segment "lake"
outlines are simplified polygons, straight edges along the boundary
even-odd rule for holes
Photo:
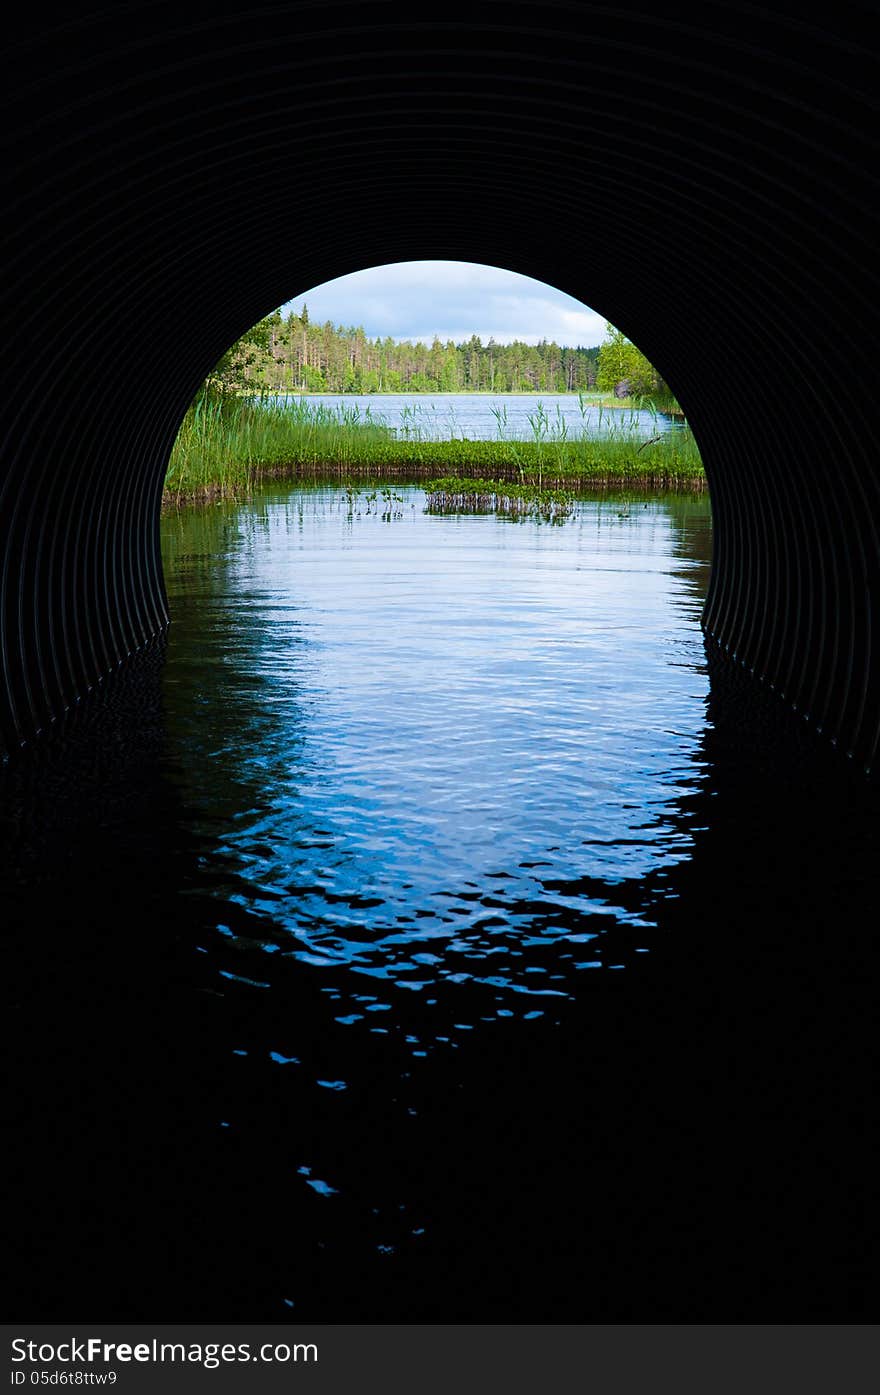
[[[20,1317],[101,1313],[107,1321],[414,1322],[847,1321],[869,1311],[860,1256],[876,1180],[863,1136],[864,1044],[874,1019],[872,924],[861,911],[873,875],[878,795],[702,639],[699,623],[713,540],[705,495],[583,498],[565,522],[426,513],[423,490],[262,487],[250,501],[165,513],[161,529],[172,625],[40,744],[0,770],[5,806],[0,828],[10,1040],[7,1250],[15,1266]]]
[[[706,693],[699,614],[711,548],[707,499],[582,502],[565,524],[426,514],[423,490],[403,487],[389,504],[363,490],[353,501],[335,488],[263,493],[247,508],[168,517],[164,528],[172,611],[168,711],[198,835],[214,831],[217,810],[235,800],[235,816],[215,845],[208,876],[219,900],[210,949],[218,969],[263,981],[281,954],[321,981],[334,1024],[350,1036],[403,1031],[413,1057],[453,1048],[464,1031],[484,1032],[501,1019],[534,1020],[577,992],[580,977],[648,951],[652,930],[650,899],[635,907],[631,890],[687,856],[689,841],[677,814],[682,789],[700,780],[699,743]],[[272,940],[254,958],[253,936]]]
[[[657,435],[688,430],[684,423],[667,415],[636,408],[602,407],[585,396],[581,402],[577,395],[552,393],[484,395],[480,394],[424,394],[318,395],[297,395],[296,400],[371,416],[396,429],[399,435],[434,440],[456,438],[534,440],[536,430],[549,440],[565,429],[572,438],[585,434],[601,437],[621,435],[649,438]],[[538,412],[542,406],[546,420],[542,426]]]

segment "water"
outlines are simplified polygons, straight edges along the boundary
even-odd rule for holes
[[[169,635],[109,681],[48,741],[6,768],[1,846],[10,1040],[8,1251],[18,1318],[195,1321],[849,1321],[868,1312],[866,1249],[875,1191],[864,1121],[876,967],[869,896],[878,830],[877,794],[702,641],[698,623],[712,543],[705,497],[584,500],[564,524],[425,515],[421,490],[396,487],[390,504],[363,491],[351,509],[339,489],[264,490],[251,502],[168,514],[162,529],[173,622]]]
[[[540,393],[532,394],[464,394],[296,395],[291,401],[304,401],[333,410],[357,411],[394,428],[401,437],[441,440],[455,438],[533,440],[536,431],[546,439],[558,438],[564,429],[572,440],[584,434],[602,438],[620,435],[645,439],[687,429],[684,423],[665,414],[634,408],[600,407],[593,401],[570,394]],[[546,420],[543,426],[539,423],[539,409],[542,405]]]
[[[462,1034],[509,1017],[535,1019],[576,994],[579,976],[648,950],[662,871],[687,856],[690,840],[676,813],[681,792],[700,780],[699,740],[707,687],[698,619],[709,554],[709,508],[705,498],[640,503],[584,502],[564,525],[427,515],[422,490],[403,487],[389,505],[363,491],[352,505],[338,488],[262,497],[247,511],[167,521],[166,541],[171,609],[185,612],[172,634],[169,715],[182,763],[180,777],[207,833],[234,786],[236,814],[217,842],[209,875],[220,904],[211,950],[219,971],[238,972],[256,936],[267,941],[246,972],[262,982],[280,952],[316,974],[348,1034],[397,1031],[441,986],[455,997],[454,1021],[437,1011],[405,1036],[413,1055],[454,1048]],[[657,886],[636,905],[629,890],[651,875]]]

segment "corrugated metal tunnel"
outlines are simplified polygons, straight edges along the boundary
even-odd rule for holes
[[[820,31],[793,5],[673,4],[645,14],[636,7],[474,3],[400,21],[385,4],[266,4],[257,11],[196,4],[129,5],[117,12],[20,16],[7,54],[6,169],[13,191],[2,236],[5,267],[1,740],[11,750],[46,727],[168,623],[158,548],[159,501],[167,458],[181,418],[200,381],[232,340],[276,305],[323,281],[369,265],[430,257],[488,262],[547,281],[600,310],[640,346],[671,385],[690,419],[710,477],[716,556],[703,627],[711,640],[867,769],[875,760],[880,714],[876,603],[880,576],[872,354],[877,341],[876,176],[876,18],[860,5],[837,5]]]

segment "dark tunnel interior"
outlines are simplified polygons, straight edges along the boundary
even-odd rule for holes
[[[20,1098],[44,1091],[60,1112],[33,1125],[18,1165],[28,1224],[14,1227],[16,1287],[26,1311],[61,1317],[76,1296],[116,1317],[285,1317],[262,1278],[273,1243],[230,1146],[197,1205],[162,1172],[162,1137],[213,1168],[197,1122],[215,1085],[209,1074],[184,1102],[157,1098],[149,1062],[182,1049],[169,1030],[137,1048],[128,1029],[149,1021],[148,996],[168,974],[168,1021],[183,1021],[188,981],[180,933],[170,931],[144,985],[124,988],[116,866],[148,886],[156,862],[187,862],[173,835],[177,813],[154,794],[150,750],[162,716],[153,688],[169,617],[159,549],[159,503],[170,448],[194,391],[229,344],[275,306],[317,284],[371,265],[430,258],[486,262],[546,281],[597,309],[637,343],[677,394],[702,452],[712,497],[713,565],[703,619],[716,725],[709,740],[721,794],[700,813],[701,849],[668,905],[669,951],[612,988],[568,1038],[566,1090],[609,1024],[627,1023],[617,1064],[591,1086],[591,1119],[604,1138],[589,1179],[626,1238],[622,1249],[603,1251],[601,1279],[573,1293],[552,1267],[537,1220],[521,1239],[539,1289],[521,1277],[514,1246],[498,1255],[504,1283],[482,1278],[483,1250],[434,1255],[454,1276],[449,1302],[405,1271],[383,1292],[372,1271],[352,1269],[339,1309],[347,1319],[562,1320],[850,1319],[871,1309],[864,1239],[872,1203],[866,1164],[872,968],[865,910],[876,828],[874,771],[880,730],[880,498],[873,356],[878,342],[876,13],[842,2],[819,27],[797,5],[473,3],[399,17],[386,3],[268,3],[249,8],[186,2],[17,14],[6,39],[4,268],[0,741],[3,745],[9,952]],[[66,986],[74,976],[81,1008],[124,1041],[141,1120],[96,1163],[68,1142],[64,1176],[51,1168],[83,1083],[102,1075],[93,1027],[82,1037]],[[193,1282],[169,1310],[150,1217],[167,1216],[167,1254]],[[541,1099],[550,1041],[517,1060],[524,1109]],[[74,954],[58,904],[86,905],[97,884],[107,892]],[[108,809],[138,801],[137,835],[103,836]],[[185,1030],[209,1043],[226,1030],[205,998],[202,1017]],[[82,1255],[83,1214],[108,1218],[95,1252]],[[125,1281],[110,1239],[135,1214]],[[720,961],[696,929],[709,921],[734,954]],[[222,1242],[213,1223],[231,1190],[239,1197]],[[305,1314],[335,1317],[328,1281]],[[151,893],[136,922],[176,913]],[[38,1248],[64,1238],[49,1272],[32,1257]],[[472,1065],[484,1081],[512,1064],[492,1058]],[[146,1213],[137,1198],[148,1172],[157,1189]],[[524,1151],[536,1172],[547,1161],[533,1136]],[[683,1176],[668,1165],[694,1143],[699,1143]],[[571,1160],[561,1182],[579,1186]],[[653,1157],[645,1179],[634,1157]]]
[[[3,230],[12,306],[4,374],[10,406],[4,445],[3,728],[8,748],[43,727],[164,626],[167,610],[156,553],[156,515],[163,471],[180,418],[206,371],[232,341],[284,297],[363,266],[430,257],[489,262],[540,278],[597,307],[634,339],[672,385],[693,424],[711,484],[717,555],[704,626],[710,638],[864,766],[872,764],[878,728],[875,590],[878,577],[876,448],[862,362],[877,298],[868,189],[873,173],[872,62],[859,9],[859,43],[843,22],[824,35],[783,10],[764,15],[758,35],[735,6],[668,6],[654,19],[597,7],[582,27],[569,6],[521,7],[487,5],[439,24],[396,24],[383,6],[267,6],[264,36],[233,10],[130,6],[118,21],[103,13],[25,35],[15,53],[7,164],[15,213]],[[720,363],[741,365],[748,415],[730,392]],[[820,382],[810,353],[815,343],[835,345]],[[124,343],[100,330],[121,314],[133,322]]]

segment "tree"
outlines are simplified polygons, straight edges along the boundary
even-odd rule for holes
[[[394,341],[390,336],[369,340],[363,327],[311,323],[305,303],[300,313],[290,312],[284,321],[277,310],[253,327],[227,351],[208,381],[222,391],[240,391],[249,385],[304,391],[358,392],[365,391],[461,392],[580,391],[594,383],[599,348],[566,347],[544,340],[534,347],[521,341],[500,345],[492,338],[484,345],[476,333],[460,345],[435,338],[431,344]],[[611,331],[602,352],[611,392],[619,382],[636,391],[652,391],[657,378],[644,358],[618,331]],[[615,351],[620,361],[612,362]]]
[[[208,376],[207,385],[224,393],[240,389],[253,380],[255,370],[264,364],[271,351],[273,324],[270,316],[256,324],[239,339],[229,347]]]
[[[640,350],[625,337],[622,331],[607,323],[605,340],[599,349],[596,385],[602,391],[613,392],[618,396],[641,396],[670,397],[669,389],[657,372]]]

